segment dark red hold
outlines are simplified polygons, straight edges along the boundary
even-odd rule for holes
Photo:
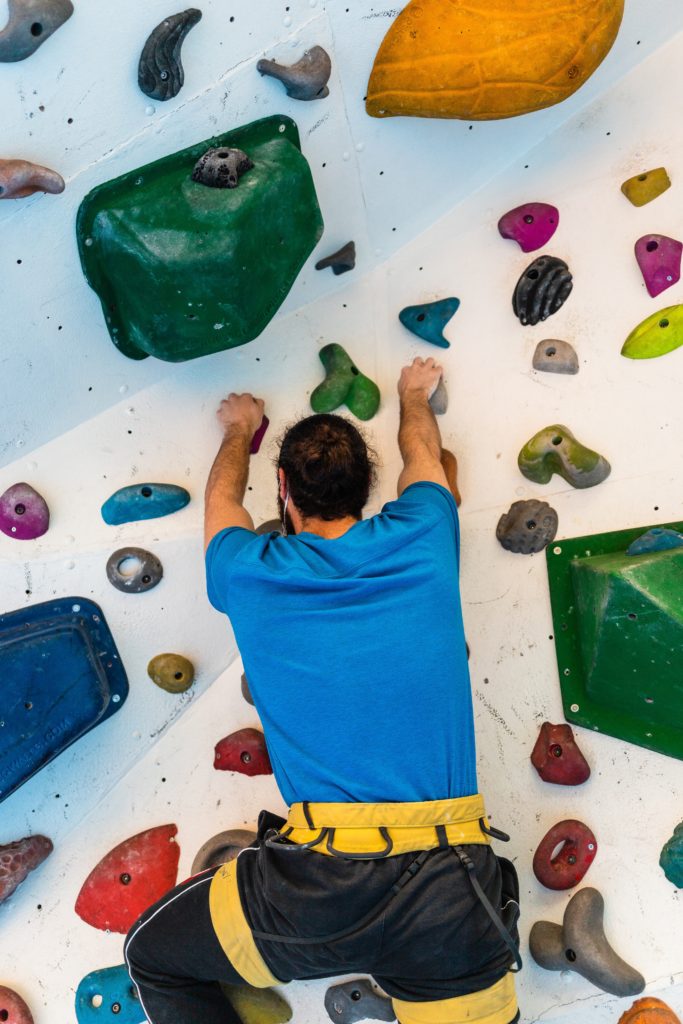
[[[0,903],[9,898],[15,890],[26,878],[29,873],[40,865],[53,850],[53,845],[50,839],[41,835],[34,835],[0,847]]]
[[[597,841],[590,828],[578,820],[568,819],[558,823],[551,828],[540,843],[533,858],[533,872],[540,883],[553,890],[566,890],[580,883],[597,854]]]
[[[7,1024],[34,1024],[34,1019],[28,1006],[24,1000],[16,992],[9,988],[4,986],[0,986],[0,1021],[7,1022]]]
[[[239,772],[248,776],[265,775],[273,773],[263,733],[257,729],[245,728],[234,733],[224,738],[218,742],[215,748],[214,769]]]
[[[552,724],[546,721],[542,726],[531,756],[531,761],[540,776],[544,781],[560,785],[581,785],[591,776],[590,768],[576,742],[571,726],[567,724]]]
[[[264,414],[261,424],[253,436],[250,447],[250,454],[258,454],[262,442],[269,425],[269,418]]]

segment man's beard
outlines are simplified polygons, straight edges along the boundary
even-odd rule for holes
[[[277,497],[279,518],[283,528],[283,535],[293,535],[296,531],[292,520],[289,511],[285,511],[285,507],[284,502],[279,492]]]

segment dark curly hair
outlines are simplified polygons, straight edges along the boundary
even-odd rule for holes
[[[358,429],[344,418],[331,414],[318,414],[306,417],[288,429],[282,439],[277,464],[285,473],[289,489],[290,498],[305,520],[314,517],[329,521],[352,516],[359,520],[375,479],[375,456]]]

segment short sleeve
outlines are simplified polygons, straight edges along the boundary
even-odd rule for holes
[[[207,587],[207,594],[212,605],[219,611],[227,613],[227,597],[229,578],[235,559],[247,545],[255,540],[257,536],[254,532],[241,527],[230,527],[221,531],[213,537],[207,549],[205,559]]]
[[[430,481],[417,481],[406,488],[398,499],[384,508],[394,507],[421,506],[426,509],[430,509],[440,513],[451,521],[455,530],[458,531],[459,523],[457,507],[453,494],[448,489],[437,483]]]

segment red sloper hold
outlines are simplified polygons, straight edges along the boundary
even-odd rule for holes
[[[531,756],[531,762],[544,781],[560,785],[581,785],[591,776],[590,768],[576,742],[570,724],[552,724],[546,721],[542,726]]]
[[[577,885],[583,878],[597,854],[597,841],[591,830],[583,823],[573,818],[558,823],[551,828],[541,842],[533,858],[533,872],[540,883],[552,890],[565,890]],[[562,847],[553,858],[553,853],[558,846]]]
[[[33,1017],[28,1006],[22,998],[13,990],[4,986],[0,986],[0,1021],[7,1022],[7,1024],[34,1024]]]
[[[219,770],[234,771],[250,776],[274,774],[272,769],[263,733],[257,729],[245,728],[234,733],[224,738],[217,743],[215,749],[214,768]]]
[[[76,913],[87,923],[98,929],[126,934],[142,913],[172,888],[176,882],[180,850],[175,840],[177,825],[171,824],[148,829],[126,840],[111,850],[96,866],[85,881],[78,896],[75,907]]]

